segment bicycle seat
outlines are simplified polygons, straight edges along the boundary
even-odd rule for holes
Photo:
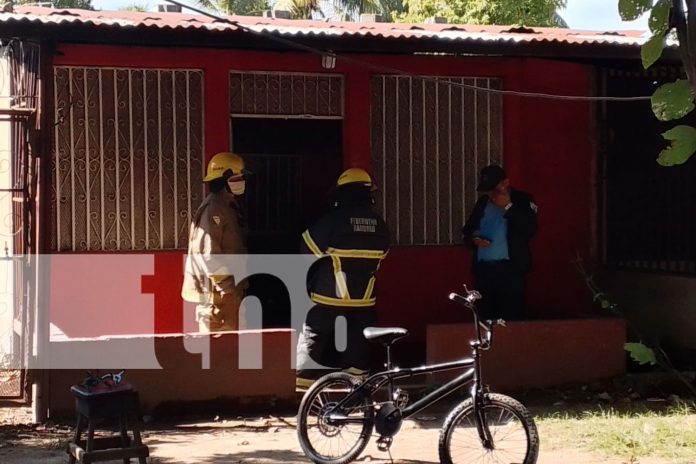
[[[363,330],[364,337],[368,340],[379,342],[386,346],[391,344],[400,339],[405,337],[409,334],[407,329],[396,327],[387,327],[383,328],[379,327],[368,327]]]

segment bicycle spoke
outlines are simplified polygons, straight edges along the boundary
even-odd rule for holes
[[[465,413],[461,415],[450,433],[448,446],[450,458],[454,464],[484,463],[493,464],[501,464],[520,463],[524,462],[528,446],[527,436],[524,426],[514,412],[505,407],[495,404],[485,404],[484,409],[484,415],[490,435],[493,440],[493,449],[489,450],[484,448],[478,433],[473,407]]]
[[[339,408],[335,407],[353,392],[353,385],[349,379],[336,379],[335,381],[327,383],[317,391],[313,393],[315,397],[306,399],[310,402],[306,410],[305,428],[307,443],[314,453],[324,459],[329,460],[342,458],[365,444],[369,437],[365,437],[363,430],[368,422],[351,422],[355,420],[365,420],[372,404],[364,404],[362,399],[358,397],[351,399]],[[341,421],[342,416],[352,421]],[[330,420],[329,416],[335,414],[335,419]]]

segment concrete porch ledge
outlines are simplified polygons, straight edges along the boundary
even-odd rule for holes
[[[73,353],[78,369],[54,364],[58,368],[48,369],[49,385],[48,405],[51,418],[74,417],[74,399],[69,390],[70,386],[81,382],[86,377],[86,371],[99,369],[101,374],[126,368],[125,379],[136,387],[140,394],[142,413],[158,412],[165,409],[169,412],[205,412],[211,404],[219,409],[252,406],[256,404],[289,404],[296,401],[295,390],[294,351],[291,347],[294,331],[289,329],[231,332],[208,335],[195,334],[177,335],[145,335],[96,339],[65,340],[51,343],[51,357],[62,362],[68,353]],[[133,353],[134,345],[141,354],[142,360],[131,360],[119,365],[112,358],[106,363],[98,363],[89,353],[104,352],[106,346],[111,352]],[[150,364],[153,357],[161,368]],[[201,356],[200,351],[208,352],[209,356]],[[142,359],[149,361],[146,368]],[[240,342],[242,354],[240,358]]]
[[[624,320],[613,318],[596,319],[540,320],[509,322],[507,327],[495,327],[492,348],[482,353],[484,381],[495,389],[502,390],[559,386],[565,384],[582,383],[619,376],[625,373],[625,353],[623,347],[626,337]],[[426,334],[427,362],[434,363],[450,361],[470,355],[469,341],[475,338],[474,325],[469,324],[428,325]],[[456,373],[443,373],[434,378],[440,380],[453,377]]]

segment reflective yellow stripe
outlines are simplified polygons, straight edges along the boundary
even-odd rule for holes
[[[371,277],[369,281],[363,298],[368,299],[372,297],[373,292],[376,279],[375,276]]]
[[[348,289],[346,280],[345,275],[342,271],[341,263],[339,257],[332,255],[331,258],[333,263],[334,275],[338,289],[339,296],[343,299],[350,299],[350,295]]]
[[[218,284],[223,281],[233,276],[232,271],[225,267],[221,267],[216,270],[211,272],[209,278],[213,283]]]
[[[317,380],[297,377],[296,380],[296,387],[304,388],[308,388],[312,386],[316,381]]]
[[[369,371],[360,369],[353,367],[349,367],[348,369],[344,369],[343,371],[355,376],[362,377],[367,376],[368,372]]]
[[[383,259],[387,254],[379,250],[369,250],[347,249],[340,249],[329,247],[327,250],[327,254],[334,256],[342,257],[347,258],[355,258],[378,259]]]
[[[376,298],[364,299],[342,299],[334,298],[312,293],[311,296],[311,300],[318,304],[322,304],[330,306],[349,307],[367,307],[374,306],[376,302]]]
[[[324,254],[322,252],[318,246],[312,238],[309,232],[309,230],[306,230],[303,234],[302,236],[305,242],[310,250],[315,256],[320,257]]]
[[[296,381],[296,392],[303,393],[304,393],[317,381],[311,379],[297,378]]]

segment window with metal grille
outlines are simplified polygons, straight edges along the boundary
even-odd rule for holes
[[[664,167],[657,164],[656,159],[661,150],[666,147],[666,142],[660,134],[674,127],[675,121],[661,122],[656,119],[649,106],[642,102],[606,102],[599,108],[602,132],[603,190],[601,208],[603,219],[603,247],[605,264],[613,268],[676,273],[696,274],[696,215],[693,214],[696,196],[696,157],[679,166]],[[620,96],[649,95],[660,85],[683,77],[683,70],[675,66],[660,66],[649,70],[615,67],[602,70],[603,94]],[[676,124],[696,125],[696,113],[691,113]]]
[[[478,170],[489,164],[500,164],[502,156],[502,98],[489,92],[448,85],[444,81],[496,89],[501,89],[501,80],[493,78],[443,78],[438,82],[412,77],[390,76],[377,76],[372,79],[372,150],[375,180],[380,190],[376,197],[378,207],[390,227],[393,243],[400,245],[449,245],[460,241],[461,229],[477,198],[476,181]]]
[[[187,245],[187,234],[192,214],[200,203],[204,190],[201,180],[203,172],[203,72],[199,70],[96,68],[62,66],[54,68],[55,110],[55,143],[51,177],[52,233],[51,250],[59,251],[184,249]]]
[[[230,106],[232,116],[255,117],[267,117],[282,116],[289,119],[298,118],[339,119],[343,117],[343,79],[342,75],[327,74],[274,73],[264,72],[232,72],[230,76]]]

